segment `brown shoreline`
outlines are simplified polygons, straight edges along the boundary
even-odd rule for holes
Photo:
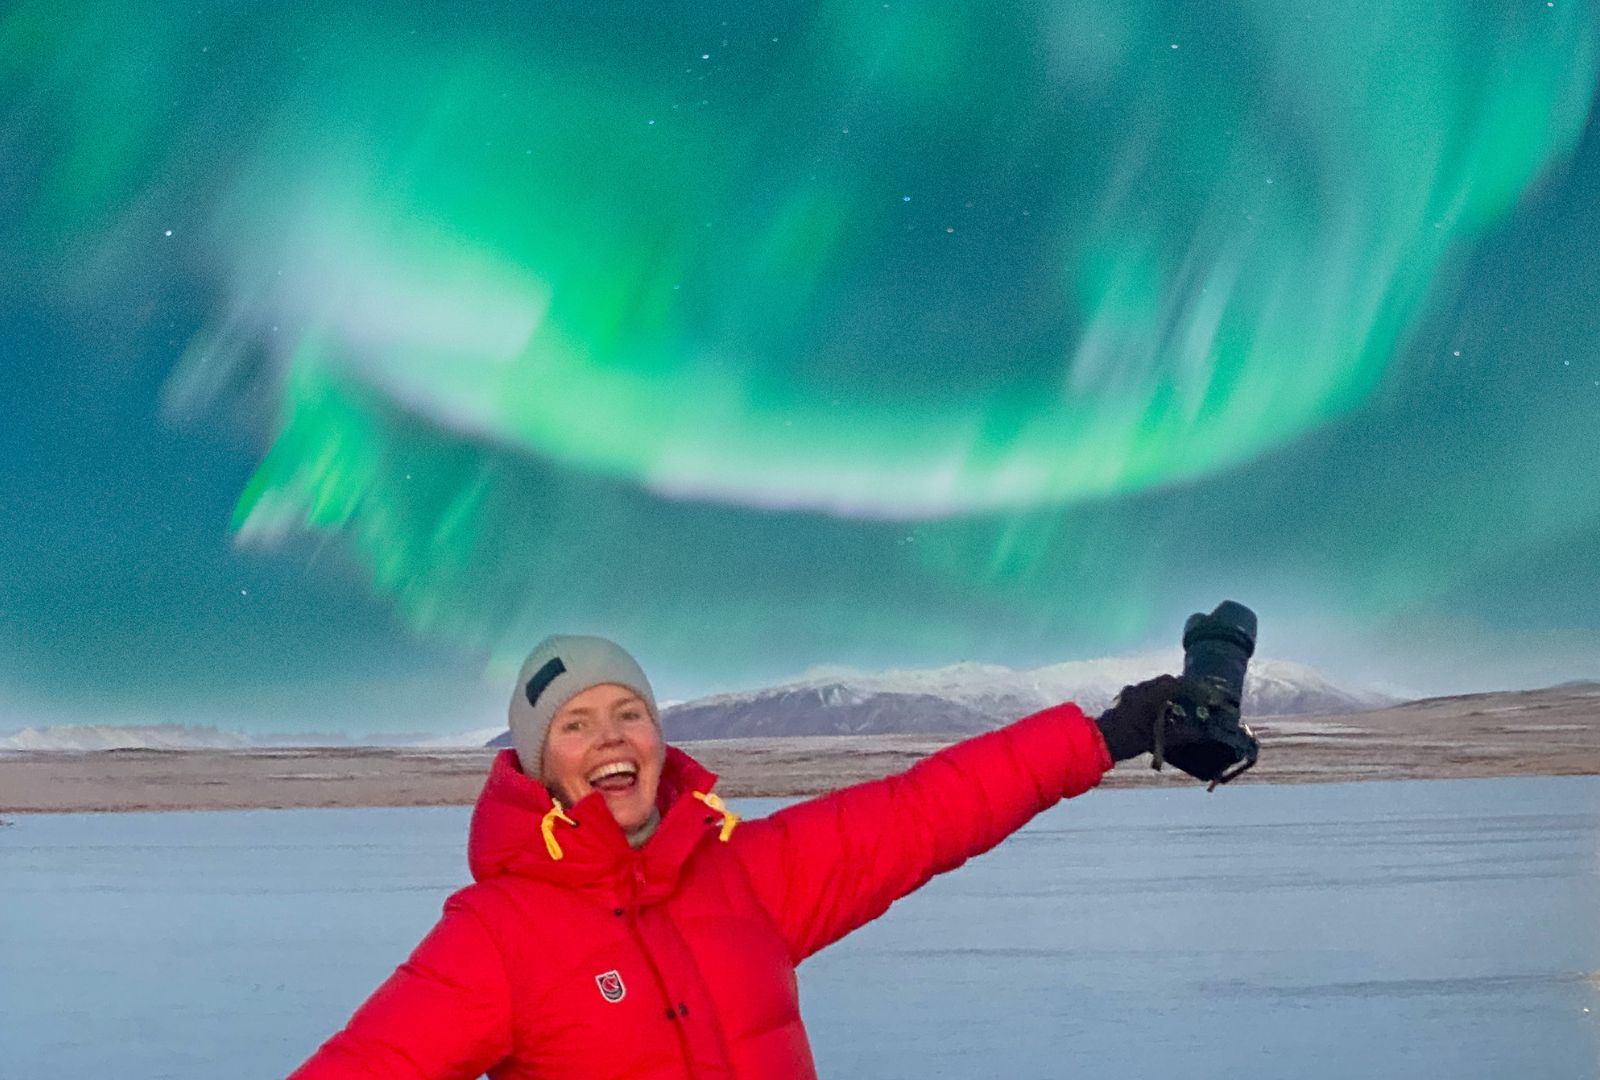
[[[22,752],[0,756],[0,814],[10,813],[461,805],[475,800],[494,751],[355,747],[339,748],[168,751]],[[1268,718],[1252,722],[1263,744],[1261,763],[1238,783],[1289,783],[1545,775],[1600,775],[1600,687],[1585,685],[1547,690],[1434,699],[1373,712],[1337,716]],[[883,735],[722,740],[683,744],[686,750],[722,777],[717,789],[728,797],[808,795],[896,772],[954,739],[950,736]],[[1136,762],[1123,764],[1104,780],[1112,788],[1194,783],[1172,770],[1156,773]]]

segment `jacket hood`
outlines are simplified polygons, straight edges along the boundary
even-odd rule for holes
[[[579,889],[612,889],[625,875],[637,883],[638,898],[646,901],[671,892],[683,862],[700,842],[728,834],[737,818],[725,811],[712,791],[717,777],[679,749],[668,746],[656,801],[662,820],[652,837],[637,850],[632,848],[598,792],[593,791],[571,807],[560,807],[542,784],[523,773],[515,750],[505,749],[496,756],[471,818],[468,848],[468,862],[474,880],[481,882],[507,875],[530,877]]]

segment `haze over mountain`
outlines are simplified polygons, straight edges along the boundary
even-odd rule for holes
[[[1182,666],[1181,652],[1171,652],[1063,663],[1029,670],[986,664],[964,663],[933,669],[910,669],[866,673],[837,668],[816,670],[791,683],[697,699],[664,709],[662,724],[674,742],[721,738],[861,734],[968,734],[988,730],[1061,701],[1074,701],[1091,714],[1105,709],[1123,686]],[[1309,667],[1286,661],[1261,659],[1253,661],[1247,677],[1244,704],[1245,716],[1339,714],[1393,705],[1394,699],[1372,691],[1337,687]],[[508,733],[493,740],[490,745],[509,745]]]

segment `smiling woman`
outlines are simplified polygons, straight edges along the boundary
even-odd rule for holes
[[[1054,802],[1093,788],[1113,761],[1150,749],[1157,718],[1185,681],[1168,675],[1125,689],[1120,702],[1095,722],[1065,703],[939,752],[904,773],[797,804],[742,826],[714,792],[715,776],[663,738],[651,684],[630,654],[606,639],[561,635],[540,643],[524,664],[508,712],[514,748],[497,756],[472,818],[468,860],[476,883],[448,899],[443,918],[410,958],[297,1073],[294,1080],[390,1077],[469,1080],[487,1071],[498,1080],[577,1075],[622,1078],[814,1079],[816,1072],[800,1014],[795,968],[800,961],[882,914],[894,901],[996,844]]]
[[[627,835],[631,846],[637,847],[647,839],[660,819],[655,803],[666,748],[655,719],[644,700],[626,687],[605,683],[580,692],[556,712],[546,739],[540,769],[544,783],[562,803],[573,806],[592,791],[599,791],[616,822]]]

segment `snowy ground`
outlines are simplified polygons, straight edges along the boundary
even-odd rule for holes
[[[1245,786],[1208,796],[1197,788],[1097,792],[1052,811],[996,851],[941,879],[801,969],[803,1003],[823,1076],[840,1078],[1130,1076],[1249,1078],[1595,1076],[1600,1059],[1600,777],[1389,783]],[[0,832],[0,1036],[6,1080],[82,1075],[154,1080],[281,1076],[316,1045],[409,950],[465,875],[462,850],[467,810],[450,808],[19,816]],[[765,813],[772,801],[744,800],[741,811]]]

